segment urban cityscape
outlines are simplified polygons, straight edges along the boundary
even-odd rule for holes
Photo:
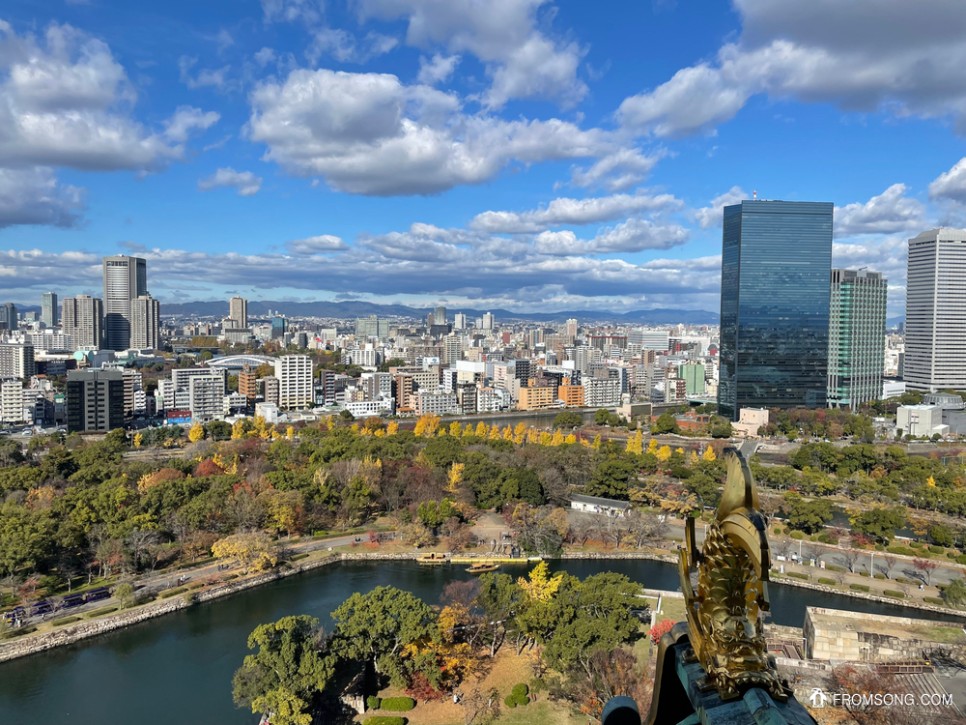
[[[16,2],[0,12],[0,549],[0,721],[13,723],[232,722],[265,725],[523,725],[751,723],[966,724],[966,87],[957,60],[966,57],[966,16],[953,0],[786,3],[743,0],[701,9],[666,0],[598,8],[565,0],[270,0],[150,8],[110,1]]]

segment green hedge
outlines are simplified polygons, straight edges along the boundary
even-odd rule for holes
[[[413,698],[404,696],[384,698],[381,704],[381,709],[389,711],[408,711],[413,709],[416,703]]]
[[[931,553],[938,554],[945,554],[945,548],[941,546],[935,545],[929,545],[928,549]]]
[[[821,577],[817,580],[819,584],[828,585],[833,585],[837,582],[833,579],[825,577]]]
[[[120,608],[116,606],[108,606],[88,612],[85,616],[89,619],[108,614],[112,613],[118,610]]]
[[[853,583],[849,585],[850,590],[861,592],[869,592],[871,588],[867,585]]]
[[[903,592],[895,590],[886,589],[882,592],[886,596],[896,598],[905,598],[905,594]]]
[[[810,576],[806,573],[791,571],[786,572],[786,577],[787,576],[803,580],[809,580]]]
[[[0,639],[9,639],[29,634],[37,631],[37,627],[33,625],[29,625],[16,628],[9,628],[4,631],[0,631]]]
[[[802,532],[797,530],[793,530],[790,534],[790,538],[796,540],[801,540],[805,538],[805,534]]]
[[[364,720],[363,725],[406,725],[407,719],[401,716],[385,716],[382,715],[370,717]]]
[[[894,545],[888,547],[887,551],[893,554],[905,556],[914,556],[918,553],[910,548],[906,546],[900,545]]]
[[[923,597],[923,601],[927,603],[939,606],[946,606],[946,602],[942,598],[929,596]]]
[[[52,626],[57,627],[79,621],[83,618],[78,615],[72,615],[53,620],[51,621]]]
[[[158,595],[158,598],[164,599],[181,594],[187,591],[187,587],[177,587],[172,589],[166,590],[162,592]]]
[[[905,577],[896,577],[895,580],[898,583],[910,585],[919,583],[918,581]]]
[[[290,558],[291,561],[298,561],[309,557],[309,553],[303,553],[299,553],[292,556]]]
[[[844,567],[832,564],[826,564],[826,570],[837,573],[846,571]]]
[[[367,709],[371,710],[375,710],[380,709],[381,705],[381,698],[375,695],[367,696],[366,705]]]
[[[956,557],[957,564],[958,563],[962,565],[966,565],[966,554],[961,554]]]

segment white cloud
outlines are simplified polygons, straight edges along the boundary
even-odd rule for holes
[[[568,198],[557,198],[544,207],[523,212],[499,211],[488,211],[477,215],[470,223],[471,228],[494,233],[519,233],[538,232],[548,227],[564,225],[580,225],[596,223],[646,211],[667,211],[681,207],[681,201],[669,194],[650,195],[641,193],[578,199]]]
[[[46,225],[71,228],[79,222],[84,209],[84,192],[77,187],[60,185],[50,169],[37,167],[29,169],[0,169],[0,228],[16,225]]]
[[[266,22],[299,22],[310,25],[318,23],[324,17],[324,4],[322,0],[261,0],[264,18]]]
[[[289,242],[286,246],[293,254],[304,255],[310,256],[333,251],[339,251],[347,249],[347,246],[341,238],[335,235],[323,234]]]
[[[198,188],[205,191],[217,188],[229,187],[237,189],[239,196],[253,196],[260,190],[262,179],[250,171],[237,171],[230,167],[218,168],[215,173],[199,181]]]
[[[631,218],[613,227],[602,230],[591,240],[580,240],[572,230],[553,231],[546,230],[534,236],[534,249],[541,254],[564,256],[620,252],[631,253],[657,249],[668,249],[685,243],[688,238],[687,230],[677,225],[660,225],[648,220]]]
[[[966,204],[966,156],[957,162],[953,167],[936,178],[929,186],[929,196],[934,199],[946,199]]]
[[[625,190],[637,184],[645,178],[657,163],[667,153],[662,150],[648,156],[643,154],[639,148],[621,148],[614,152],[606,155],[589,167],[574,168],[572,172],[572,181],[575,185],[583,187],[601,187],[613,192]]]
[[[599,130],[584,131],[572,124],[555,119],[507,121],[486,115],[464,115],[458,97],[424,85],[404,86],[395,75],[300,69],[292,72],[283,82],[269,80],[256,88],[251,97],[252,113],[247,129],[250,139],[268,145],[267,157],[297,175],[322,177],[333,188],[347,192],[381,195],[435,193],[457,185],[479,183],[492,178],[511,162],[529,163],[596,156],[614,149],[613,135]]]
[[[165,136],[172,141],[178,143],[185,143],[194,130],[206,130],[219,121],[220,115],[215,112],[205,112],[198,108],[183,106],[178,108],[171,118],[165,124]]]
[[[420,84],[429,85],[435,85],[446,82],[450,78],[461,59],[461,55],[445,55],[437,53],[430,58],[420,57],[420,68],[417,79]]]
[[[371,32],[359,39],[344,29],[321,28],[313,32],[313,40],[305,54],[310,62],[315,65],[323,55],[327,55],[341,63],[365,63],[394,49],[398,43],[397,39],[383,34]]]
[[[924,228],[925,220],[925,212],[921,203],[904,195],[907,189],[904,184],[898,183],[890,186],[883,193],[873,197],[865,203],[852,203],[835,209],[834,218],[834,231],[836,236],[845,237],[866,234],[887,234]]]
[[[705,131],[735,116],[752,95],[763,93],[773,97],[834,103],[847,110],[873,111],[885,109],[897,116],[952,117],[966,130],[966,77],[960,72],[966,60],[966,15],[959,0],[937,0],[927,3],[911,3],[904,0],[816,0],[791,6],[783,0],[736,0],[744,31],[738,41],[723,45],[714,61],[682,69],[659,87],[625,99],[618,112],[618,119],[629,129],[665,137]]]
[[[703,229],[721,225],[724,207],[736,204],[749,198],[748,194],[738,186],[734,186],[726,192],[712,199],[709,206],[695,210],[693,213],[695,219]]]
[[[178,63],[180,79],[189,89],[196,89],[209,87],[219,89],[225,88],[230,67],[226,65],[216,69],[199,69],[196,74],[191,72],[198,61],[197,57],[181,56]]]
[[[483,99],[488,108],[500,108],[512,99],[533,97],[557,99],[567,104],[576,103],[586,95],[587,87],[576,75],[584,51],[576,43],[553,40],[538,28],[537,11],[547,0],[490,0],[486,2],[453,2],[449,0],[359,0],[361,16],[385,19],[408,18],[407,43],[418,48],[445,47],[449,53],[470,53],[484,63],[492,82]]]

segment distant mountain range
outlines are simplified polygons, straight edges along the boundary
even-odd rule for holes
[[[717,324],[719,314],[708,311],[662,308],[617,312],[602,310],[575,310],[555,312],[518,312],[502,309],[480,309],[447,307],[447,315],[450,320],[455,312],[462,312],[470,318],[477,318],[490,311],[498,321],[515,320],[527,320],[553,322],[574,318],[582,322],[605,321],[644,324]],[[424,319],[434,307],[420,308],[397,304],[379,304],[361,301],[325,301],[303,302],[250,300],[248,306],[249,317],[267,316],[270,311],[277,311],[289,317],[312,317],[350,319],[372,315]],[[161,303],[161,314],[165,316],[222,318],[228,314],[227,300],[177,303]]]

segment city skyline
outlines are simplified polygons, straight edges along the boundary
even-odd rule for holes
[[[745,198],[828,199],[835,203],[834,267],[871,267],[889,279],[889,316],[903,313],[906,240],[937,226],[963,226],[966,183],[962,138],[966,85],[954,60],[966,54],[963,14],[955,3],[817,2],[788,13],[775,0],[737,0],[732,7],[690,8],[667,2],[623,6],[621,24],[581,3],[504,0],[490,13],[477,3],[440,5],[421,0],[363,0],[352,4],[267,0],[216,8],[170,3],[161,14],[120,3],[14,3],[5,10],[0,35],[0,110],[12,121],[0,147],[0,268],[10,301],[33,305],[44,291],[99,296],[100,257],[121,253],[143,257],[152,265],[152,295],[162,302],[229,298],[395,302],[420,307],[508,308],[529,311],[674,307],[714,311],[719,290],[721,207]]]

